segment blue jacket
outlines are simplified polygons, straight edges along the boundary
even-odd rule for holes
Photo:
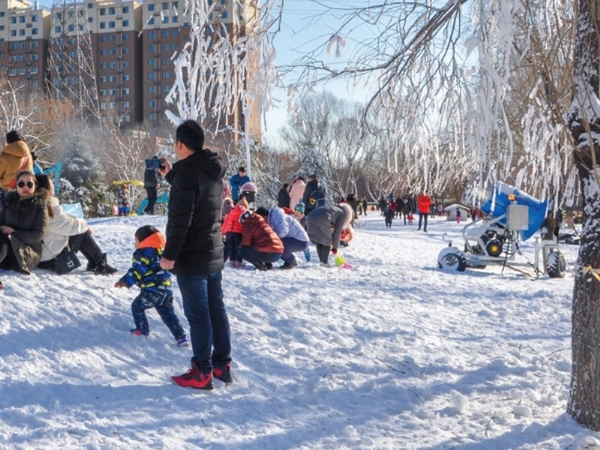
[[[171,274],[160,267],[160,261],[163,251],[156,248],[146,247],[137,249],[133,254],[132,261],[132,266],[120,280],[129,287],[135,285],[139,286],[142,290],[153,291],[160,291],[168,294],[172,294],[171,285]]]
[[[232,190],[231,194],[234,201],[236,202],[239,200],[239,196],[240,188],[247,182],[251,181],[250,177],[247,174],[243,177],[240,176],[238,172],[229,179],[229,181]]]
[[[281,239],[285,237],[290,237],[302,242],[307,242],[310,241],[306,232],[299,221],[292,216],[286,214],[282,208],[274,208],[269,211],[268,220],[269,225]]]

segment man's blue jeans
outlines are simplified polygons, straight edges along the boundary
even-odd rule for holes
[[[230,331],[228,317],[223,300],[223,292],[221,284],[222,278],[221,271],[206,275],[177,274],[177,279],[183,302],[183,308],[190,327],[190,335],[194,360],[198,366],[200,371],[204,373],[211,373],[213,367],[222,367],[231,362],[231,354]]]

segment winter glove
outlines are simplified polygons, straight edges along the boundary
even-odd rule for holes
[[[337,250],[336,248],[332,248],[331,251],[332,255],[336,255],[337,254]]]

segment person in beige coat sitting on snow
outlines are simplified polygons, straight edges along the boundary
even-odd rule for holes
[[[106,253],[102,252],[92,235],[92,231],[86,221],[64,213],[56,197],[51,196],[49,200],[53,212],[43,237],[42,256],[38,267],[49,270],[55,270],[54,260],[59,254],[68,249],[82,253],[88,261],[87,270],[96,274],[105,275],[114,274],[118,270],[108,265]],[[43,187],[51,193],[55,192],[51,179],[46,174],[40,174],[35,176],[39,187]]]

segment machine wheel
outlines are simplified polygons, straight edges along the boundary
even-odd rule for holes
[[[489,256],[498,257],[502,252],[502,244],[498,239],[494,239],[489,241],[486,245],[486,251]]]
[[[563,253],[557,250],[554,250],[549,253],[546,260],[546,272],[550,278],[563,278],[565,274],[566,270],[566,261]]]
[[[467,264],[466,258],[464,253],[455,247],[448,247],[440,252],[438,259],[438,267],[445,270],[451,271],[455,271],[464,272],[466,268]]]

